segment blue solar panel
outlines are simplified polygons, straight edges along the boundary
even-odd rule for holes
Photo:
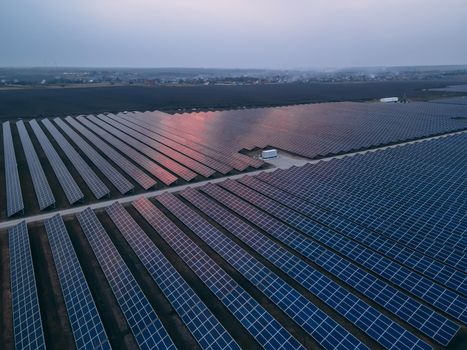
[[[29,239],[27,227],[25,221],[9,229],[8,232],[10,263],[10,270],[11,292],[13,317],[14,339],[16,349],[23,349],[40,350],[45,349],[45,344],[35,278]]]
[[[146,125],[141,126],[135,118],[129,118],[125,115],[120,117],[114,116],[116,115],[109,114],[108,117],[115,121],[117,121],[131,128],[140,132],[145,135],[178,151],[216,170],[222,174],[226,174],[232,170],[232,167],[220,162],[213,158],[209,157],[186,146],[182,143],[178,143],[162,135]]]
[[[31,120],[29,123],[39,142],[60,184],[70,204],[74,204],[76,202],[83,199],[84,195],[70,173],[58,154],[55,150],[45,134],[39,126],[36,120]]]
[[[113,135],[153,160],[169,170],[179,177],[187,181],[193,180],[197,175],[192,171],[178,163],[140,141],[139,142],[140,137],[134,137],[120,130],[113,126],[102,121],[97,118],[92,118],[92,121]]]
[[[106,122],[124,132],[143,142],[145,144],[159,151],[195,172],[205,177],[211,177],[215,172],[214,170],[176,150],[161,143],[153,138],[146,136],[147,132],[143,129],[137,131],[133,128],[128,127],[128,123],[123,120],[120,121],[101,115],[99,117],[102,121]]]
[[[428,255],[464,272],[467,272],[467,259],[464,254],[467,241],[463,234],[467,225],[467,218],[463,215],[462,206],[465,199],[459,177],[466,170],[463,166],[467,160],[462,151],[467,146],[467,138],[464,134],[393,149],[335,162],[326,163],[274,173],[274,177],[286,181],[292,177],[296,179],[293,184],[289,184],[287,190],[298,196],[347,219],[358,223],[390,239],[395,240],[420,253]],[[382,190],[382,183],[387,190]]]
[[[24,210],[24,205],[21,190],[20,180],[19,177],[14,146],[11,131],[10,123],[8,121],[3,123],[3,137],[4,151],[5,173],[5,182],[7,205],[7,216],[9,217],[19,212]]]
[[[84,211],[76,215],[87,239],[99,263],[127,321],[138,345],[142,349],[176,349],[172,341],[150,303],[146,297],[116,248],[105,230],[92,210],[88,208]]]
[[[117,165],[126,173],[138,183],[142,188],[146,190],[156,185],[156,181],[154,180],[143,171],[136,166],[121,154],[114,149],[100,138],[93,133],[88,129],[84,127],[73,118],[67,116],[66,120],[77,130],[93,144],[103,153]]]
[[[270,234],[296,250],[329,272],[399,317],[442,344],[447,344],[453,337],[459,329],[457,325],[406,295],[398,291],[382,281],[351,263],[301,235],[297,232],[231,194],[213,186],[205,189],[210,195]],[[260,233],[233,216],[229,215],[218,206],[205,200],[197,199],[197,205],[201,203],[210,208],[210,213],[219,223],[224,222],[229,225],[229,229],[237,235],[246,231],[244,240],[248,240],[249,236],[257,237],[253,243],[259,244],[265,240]],[[326,287],[322,289],[316,288],[312,292],[327,301],[330,290],[338,290],[329,283],[322,283]],[[372,327],[365,328],[365,324],[359,326],[369,333]],[[347,313],[351,312],[351,308],[341,309],[341,312]],[[279,252],[279,248],[270,247],[269,251]],[[310,267],[303,267],[300,271],[308,271]],[[317,277],[313,280],[327,280],[323,277]],[[312,276],[314,272],[309,272],[304,275]],[[342,292],[335,293],[341,296],[346,294]],[[286,261],[288,259],[275,257],[277,259]],[[266,247],[269,243],[262,243]],[[327,302],[334,304],[333,300]],[[304,280],[309,285],[310,281]],[[368,308],[368,312],[374,312]]]
[[[166,115],[158,111],[153,112],[146,112],[144,113],[136,112],[129,115],[136,120],[145,124],[144,126],[150,125],[151,129],[155,128],[166,136],[189,147],[197,150],[202,153],[223,161],[231,165],[237,170],[242,171],[246,169],[250,165],[254,166],[255,168],[260,167],[263,163],[242,154],[236,153],[231,149],[222,148],[216,148],[206,144],[205,140],[203,140],[198,136],[193,135],[186,133],[182,134],[176,127],[170,126],[163,123],[165,118],[161,119],[155,116]],[[129,116],[124,114],[123,117],[127,117]],[[120,113],[119,116],[123,116]]]
[[[378,323],[384,323],[388,333],[401,333],[403,329],[376,310],[308,265],[302,260],[271,241],[256,230],[197,192],[193,191],[184,191],[183,195],[212,218],[288,274],[298,282],[344,316],[350,320],[357,309],[360,316],[354,323],[361,329],[381,343],[389,341],[386,334],[378,329]],[[374,291],[383,286],[380,298],[376,298],[376,302],[386,298],[383,307],[392,299],[401,300],[400,311],[396,313],[405,317],[407,312],[416,313],[410,318],[418,322],[411,322],[427,334],[446,344],[452,339],[458,328],[455,324],[438,315],[436,319],[432,311],[416,302],[414,307],[408,307],[407,297],[392,290],[388,290],[388,286],[380,283],[373,286],[376,279],[353,266],[349,265],[343,260],[306,240],[303,241],[301,247],[306,247],[306,243],[312,250],[307,252],[307,257],[314,260],[318,257],[323,260],[332,260],[332,256],[340,265],[328,270],[336,276],[336,271],[342,271],[339,277],[349,274],[353,276],[359,271],[362,284],[369,283]],[[372,323],[367,323],[365,314],[371,315],[371,318],[376,317],[379,321]],[[419,324],[416,316],[420,315],[428,317]],[[324,268],[328,268],[328,266],[321,264]],[[441,327],[442,334],[438,335]],[[270,223],[274,223],[273,219]],[[332,261],[336,265],[336,261]],[[372,297],[373,294],[367,296]]]
[[[18,121],[16,124],[26,158],[32,181],[35,192],[39,205],[40,211],[50,206],[55,205],[55,199],[36,152],[25,127],[23,121]]]
[[[177,181],[177,177],[169,172],[147,157],[128,145],[116,138],[100,127],[90,122],[97,120],[95,116],[89,116],[86,118],[82,118],[78,117],[78,120],[84,125],[100,136],[117,149],[129,157],[143,168],[145,169],[166,185],[170,185],[176,181]]]
[[[362,343],[287,283],[235,243],[225,236],[209,223],[171,194],[165,193],[155,198],[229,263],[268,297],[284,312],[288,315],[326,349],[351,349],[366,348]],[[405,339],[405,341],[421,349],[425,348],[422,342],[416,341],[415,344],[411,338]]]
[[[291,106],[274,108],[252,109],[168,115],[159,112],[135,113],[136,117],[168,130],[177,135],[202,144],[206,144],[213,149],[230,154],[243,149],[250,150],[271,146],[295,154],[310,158],[327,156],[443,133],[465,129],[467,125],[467,121],[462,118],[467,112],[467,106],[463,105],[434,104],[419,102],[404,104],[390,104],[342,102]]]
[[[104,158],[61,119],[55,117],[54,122],[64,131],[89,159],[109,180],[117,189],[122,195],[134,189],[133,185],[116,169]]]
[[[273,182],[277,185],[280,183],[282,189],[275,187],[268,183],[260,181],[258,177],[253,177],[245,176],[238,181],[273,199],[309,217],[342,234],[366,245],[371,248],[424,275],[449,288],[451,288],[465,295],[467,294],[467,276],[461,272],[432,258],[410,249],[399,243],[386,239],[381,236],[372,234],[373,232],[360,225],[329,212],[286,192],[288,182],[277,179]]]
[[[445,312],[464,322],[467,318],[467,300],[419,275],[380,255],[328,229],[319,225],[308,218],[262,195],[235,182],[227,180],[220,185],[230,190],[297,229],[345,255],[373,271],[390,280],[401,287],[425,300]],[[432,313],[433,318],[439,317]],[[442,289],[442,294],[436,293]],[[426,311],[420,310],[425,315]]]
[[[286,330],[215,262],[184,233],[158,209],[146,199],[142,198],[133,204],[136,208],[198,276],[206,285],[264,348],[283,349],[296,349],[303,348]]]
[[[43,124],[51,134],[75,168],[91,190],[95,197],[99,199],[109,194],[109,190],[106,186],[78,153],[58,130],[48,119],[43,119],[42,122]]]
[[[153,279],[160,288],[202,348],[238,349],[238,346],[220,323],[183,278],[124,208],[119,203],[115,203],[105,210],[148,271]],[[148,215],[148,207],[144,201],[140,200],[132,204],[140,211]]]
[[[73,333],[77,349],[110,349],[111,347],[89,288],[61,216],[58,214],[53,217],[44,221],[45,226],[55,265],[58,275],[69,319]]]

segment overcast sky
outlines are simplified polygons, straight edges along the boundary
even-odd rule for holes
[[[188,0],[0,0],[0,66],[89,66],[112,67],[217,67],[240,68],[310,68],[364,66],[456,64],[467,64],[467,0]]]

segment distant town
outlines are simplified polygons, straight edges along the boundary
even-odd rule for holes
[[[461,80],[467,78],[467,65],[460,66],[380,67],[314,70],[310,69],[296,70],[277,70],[255,69],[250,70],[224,69],[172,68],[143,68],[139,69],[131,68],[0,68],[0,88],[5,89],[45,87],[75,87],[126,86],[130,85],[141,86],[191,86],[214,85],[250,85],[321,82],[354,82],[387,81],[442,80]]]

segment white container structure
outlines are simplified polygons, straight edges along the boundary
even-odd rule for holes
[[[276,149],[273,149],[269,150],[263,150],[262,153],[262,159],[267,159],[276,158],[278,153]]]
[[[381,97],[380,102],[385,103],[395,103],[399,101],[399,98],[397,97],[385,97],[387,98],[382,98]]]

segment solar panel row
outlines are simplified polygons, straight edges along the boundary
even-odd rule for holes
[[[287,331],[215,262],[157,208],[146,199],[142,198],[132,204],[140,213],[158,232],[216,296],[254,337],[262,347],[274,349],[297,349],[302,347]]]
[[[398,104],[370,104],[343,102],[341,103],[332,103],[243,110],[238,110],[169,115],[160,113],[140,113],[139,116],[165,127],[173,132],[201,143],[209,143],[210,147],[225,151],[260,148],[271,146],[310,158],[327,156],[364,148],[462,129],[467,128],[467,120],[459,118],[466,114],[466,106],[456,105],[422,103]],[[222,128],[223,134],[218,133]]]
[[[165,193],[155,198],[174,215],[229,263],[233,267],[265,294],[273,302],[324,347],[329,349],[367,348],[361,342],[313,304],[289,284],[234,242],[219,232],[216,228],[206,221],[171,194]],[[392,333],[391,345],[397,344],[399,338],[416,348],[425,349],[424,343],[415,338],[402,334]],[[387,324],[381,328],[386,329]]]
[[[104,158],[62,120],[58,118],[54,119],[56,123],[91,161],[109,180],[117,189],[121,194],[124,194],[132,190],[133,190],[134,186]]]
[[[92,116],[89,116],[88,119],[84,118],[78,118],[81,123],[90,129],[91,129],[102,138],[104,139],[118,150],[128,156],[139,165],[145,169],[165,184],[169,185],[177,181],[177,177],[172,174],[133,148],[116,138],[100,127],[90,122],[96,120],[96,118]]]
[[[174,161],[163,154],[148,146],[142,142],[135,138],[100,120],[96,118],[93,118],[92,121],[113,135],[117,137],[134,148],[140,152],[144,154],[172,172],[187,181],[193,180],[196,176],[195,173]]]
[[[50,206],[55,205],[55,199],[39,159],[26,129],[24,125],[23,121],[18,121],[16,124],[24,151],[35,192],[39,205],[40,211]]]
[[[126,120],[148,129],[168,139],[184,145],[195,151],[224,163],[239,171],[243,171],[249,166],[248,163],[236,158],[234,155],[227,155],[199,143],[194,142],[188,138],[182,137],[176,133],[172,132],[153,120],[142,117],[145,114],[135,112],[130,115],[118,113],[116,117],[122,118]]]
[[[111,115],[106,116],[112,120],[112,121],[120,123],[140,133],[185,155],[223,174],[226,174],[232,170],[232,168],[226,165],[193,150],[185,146],[175,142],[158,134],[138,125],[133,122],[129,120],[124,118],[120,118],[110,114]],[[210,172],[206,173],[209,174]]]
[[[326,229],[300,214],[293,211],[259,194],[245,188],[235,182],[227,180],[220,185],[248,200],[255,205],[300,231],[314,238],[318,241],[334,249],[394,283],[409,292],[421,298],[430,304],[464,322],[467,320],[467,300],[453,292],[436,284],[429,280],[366,248],[359,245],[336,233]]]
[[[143,171],[137,167],[131,162],[121,154],[116,151],[110,146],[101,139],[71,117],[67,117],[66,119],[70,125],[74,127],[78,131],[85,137],[104,154],[140,185],[144,189],[146,190],[156,185],[156,181],[151,178]]]
[[[377,303],[441,344],[446,345],[452,339],[459,329],[457,325],[406,295],[400,292],[361,269],[300,235],[299,232],[294,231],[262,213],[239,198],[214,186],[205,189],[211,196],[240,215],[308,258],[312,261]],[[253,229],[221,207],[195,191],[185,191],[181,194],[205,212],[214,220],[224,226],[230,231],[259,251],[274,252],[271,258],[285,267],[292,264],[301,272],[297,275],[293,270],[285,271],[319,297],[330,303],[335,303],[334,298],[328,299],[330,289],[335,291],[335,295],[342,297],[349,293],[338,288],[325,276],[321,276],[298,258],[286,253],[279,246],[275,246],[258,231]],[[353,308],[350,304],[340,312],[350,313]],[[311,281],[319,281],[319,286],[315,287]],[[355,296],[348,296],[348,300],[355,301]],[[374,312],[368,305],[367,310]],[[372,332],[371,327],[367,331]]]
[[[101,267],[123,313],[128,323],[138,345],[142,349],[176,349],[175,345],[162,324],[159,318],[119,253],[105,230],[92,210],[89,208],[77,215],[78,220],[91,247]]]
[[[110,217],[137,255],[156,283],[161,289],[199,344],[203,348],[208,348],[212,347],[223,348],[237,349],[238,346],[225,329],[183,278],[129,214],[119,203],[116,203],[106,209]],[[139,205],[134,204],[141,212],[147,208],[144,202],[139,201]]]
[[[202,176],[207,177],[212,176],[215,172],[214,170],[175,150],[145,135],[144,134],[126,126],[125,123],[118,122],[106,116],[100,115],[99,114],[99,118],[103,121],[109,124],[131,136],[139,140],[148,146],[162,153],[173,160],[183,165],[194,172]]]
[[[110,192],[108,188],[89,166],[86,162],[58,130],[48,119],[43,119],[42,122],[70,161],[91,190],[95,197],[99,199],[109,194]]]
[[[157,122],[159,127],[161,127],[172,134],[179,135],[183,135],[183,137],[195,143],[218,153],[220,153],[233,158],[239,162],[244,163],[255,168],[259,168],[263,165],[262,161],[248,157],[242,154],[236,153],[236,151],[227,145],[217,142],[218,135],[208,139],[204,138],[204,134],[195,132],[190,128],[195,125],[191,123],[185,128],[181,129],[174,125],[173,121],[170,115],[156,111],[157,112],[134,113],[135,116],[140,118],[153,124]]]
[[[321,206],[331,208],[338,214],[348,218],[351,213],[354,220],[374,231],[381,232],[386,236],[454,267],[467,272],[467,260],[459,249],[453,249],[455,244],[462,244],[462,230],[467,222],[459,208],[459,200],[455,200],[462,187],[458,181],[453,181],[457,176],[451,172],[463,171],[452,165],[447,165],[425,170],[426,174],[431,174],[432,181],[425,181],[409,176],[403,176],[403,181],[399,181],[395,172],[393,176],[392,185],[399,190],[399,195],[378,194],[378,190],[376,185],[367,184],[367,191],[353,188],[355,186],[340,186],[341,190],[337,191],[326,184],[322,184],[319,191],[313,191],[314,187],[323,181],[317,182],[312,176],[306,174],[311,168],[305,167],[302,174],[297,174],[291,170],[291,175],[308,185],[300,190],[296,187],[295,191],[301,192],[300,196]],[[380,160],[371,155],[368,156],[374,165],[380,166],[380,162],[387,162],[389,166],[395,167],[394,160],[385,159],[386,151]],[[435,140],[430,145],[422,144],[418,149],[435,154],[440,151],[433,147],[439,143]],[[345,196],[338,202],[333,197],[341,196],[345,191],[352,196]],[[352,162],[348,161],[339,169],[347,171]],[[439,206],[428,205],[433,203],[433,198],[439,198]],[[276,176],[286,180],[282,172],[278,172]],[[382,175],[375,171],[375,177],[381,179]],[[352,212],[357,204],[360,208],[357,212]],[[389,154],[395,156],[395,150],[390,150]],[[417,215],[413,212],[414,208],[419,208]],[[422,156],[421,152],[416,152],[418,158]],[[433,186],[433,181],[437,181],[438,186]],[[453,159],[459,160],[458,156],[453,155]],[[458,148],[462,149],[463,145],[459,143]],[[390,171],[386,176],[390,180]],[[425,221],[420,223],[420,217]],[[375,200],[368,200],[374,196]],[[408,196],[403,198],[402,193]],[[362,163],[367,159],[363,157]],[[454,140],[459,137],[453,136]]]
[[[234,153],[233,155],[224,154],[210,148],[206,145],[201,144],[184,137],[182,137],[176,133],[172,132],[165,128],[154,120],[144,118],[142,113],[136,113],[136,112],[129,115],[120,113],[116,117],[124,119],[142,127],[143,127],[168,139],[174,141],[200,153],[229,165],[233,168],[239,171],[243,171],[248,167],[248,163],[236,158]]]
[[[111,349],[110,345],[100,317],[89,288],[70,239],[62,218],[58,213],[53,217],[44,221],[44,223],[63,295],[69,319],[73,333],[77,349]]]
[[[84,196],[79,187],[56,151],[40,127],[36,120],[31,120],[29,123],[45,154],[66,196],[70,204],[72,204],[84,198]]]
[[[7,202],[7,216],[9,217],[19,212],[24,210],[24,206],[17,164],[14,146],[11,131],[10,123],[7,121],[2,124],[3,134],[4,155],[5,169],[5,183]]]
[[[45,344],[37,291],[32,257],[27,227],[24,221],[8,230],[8,235],[10,262],[10,275],[14,336],[15,348],[20,349],[41,350],[45,349]]]
[[[467,276],[460,272],[431,258],[409,249],[399,243],[388,240],[374,234],[369,230],[350,221],[347,221],[341,217],[321,209],[270,184],[259,180],[259,177],[253,177],[245,176],[238,181],[248,186],[276,201],[289,207],[309,217],[346,236],[364,244],[370,248],[426,276],[447,287],[458,291],[465,295],[467,294]],[[285,189],[288,185],[283,182],[282,185]]]

